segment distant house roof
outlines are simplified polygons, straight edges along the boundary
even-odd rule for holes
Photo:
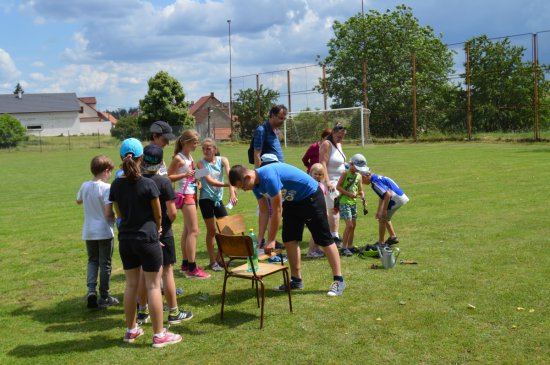
[[[24,93],[20,99],[15,94],[0,94],[0,114],[11,113],[9,114],[22,113],[57,112],[79,111],[80,109],[78,100],[75,93],[59,93],[37,94],[28,94]]]
[[[94,97],[80,97],[79,100],[86,104],[97,104],[96,98]]]
[[[190,107],[188,112],[190,115],[194,115],[196,112],[196,111],[200,109],[200,107],[204,105],[213,95],[207,95],[209,96],[204,96],[202,97]]]
[[[111,113],[105,112],[98,112],[100,118],[106,121],[110,121],[113,125],[116,125],[118,121],[118,119],[114,117]]]

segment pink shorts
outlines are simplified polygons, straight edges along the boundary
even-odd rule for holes
[[[197,201],[196,198],[196,194],[183,194],[183,204],[186,205],[196,205]]]

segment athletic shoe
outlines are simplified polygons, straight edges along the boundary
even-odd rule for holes
[[[359,251],[361,250],[354,246],[347,248],[354,254],[361,252]]]
[[[115,306],[120,304],[117,298],[111,296],[107,296],[109,297],[99,299],[98,302],[99,307],[104,308],[112,306]]]
[[[94,292],[89,292],[87,295],[87,308],[92,309],[98,308],[97,298],[97,294]]]
[[[214,263],[209,264],[209,268],[213,271],[220,272],[218,271],[223,271],[224,269],[216,262],[212,262]]]
[[[169,315],[168,318],[168,324],[178,324],[182,322],[182,321],[186,321],[192,319],[193,315],[191,311],[178,310],[180,312],[176,315]]]
[[[328,292],[327,293],[328,296],[338,296],[342,294],[346,286],[345,282],[335,281],[331,284],[331,285]]]
[[[176,290],[176,294],[177,296],[182,295],[184,291],[183,288],[177,287]]]
[[[142,325],[149,322],[150,321],[150,317],[148,312],[140,311],[137,313],[137,316],[136,321],[138,325]]]
[[[343,256],[345,256],[349,257],[353,256],[353,254],[348,248],[344,248],[340,250],[340,254]]]
[[[164,336],[162,337],[157,336],[153,336],[153,340],[152,347],[157,348],[159,348],[174,344],[181,342],[182,338],[181,335],[172,333],[165,330],[164,331]]]
[[[385,242],[385,244],[389,245],[393,245],[399,243],[399,241],[398,237],[392,237],[388,238]]]
[[[126,331],[123,341],[129,343],[133,343],[136,339],[144,334],[144,332],[142,328],[138,326],[137,329],[137,331],[133,333],[129,331]]]
[[[185,274],[186,274],[189,269],[188,265],[183,265],[183,263],[180,267],[180,273]]]
[[[202,267],[197,266],[195,270],[186,272],[186,277],[190,279],[206,279],[211,277],[211,275],[205,272]]]
[[[287,248],[286,247],[283,243],[276,241],[275,244],[275,249],[279,249],[283,250]]]
[[[290,286],[291,290],[302,290],[304,289],[304,285],[303,281],[295,281],[291,280],[290,282]],[[286,284],[283,284],[275,288],[273,288],[273,291],[280,292],[285,292],[287,291],[287,287]]]
[[[339,249],[342,248],[342,241],[340,237],[333,237],[334,241],[334,242]]]
[[[321,252],[315,251],[311,251],[313,252],[309,252],[306,256],[306,257],[311,258],[317,258],[322,257],[325,255]]]

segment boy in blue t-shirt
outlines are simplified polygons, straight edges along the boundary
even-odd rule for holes
[[[232,167],[229,173],[230,184],[245,191],[252,190],[258,200],[260,212],[258,236],[262,237],[266,230],[269,215],[268,210],[268,200],[271,205],[272,213],[265,252],[270,253],[275,246],[276,234],[282,218],[282,238],[287,251],[291,272],[290,289],[303,289],[304,285],[301,276],[301,259],[299,243],[302,239],[305,224],[311,233],[315,242],[322,247],[333,272],[333,280],[327,295],[332,296],[337,296],[342,294],[346,286],[341,272],[339,255],[328,225],[324,195],[317,181],[301,170],[293,166],[283,163],[273,163],[253,170],[237,165]],[[284,284],[274,289],[278,291],[285,291],[289,289]]]
[[[391,178],[374,174],[367,167],[367,171],[361,172],[363,184],[370,184],[372,189],[380,197],[379,205],[375,217],[378,221],[379,225],[379,237],[377,242],[373,245],[367,245],[367,250],[372,249],[376,251],[385,247],[395,244],[399,242],[392,224],[391,219],[394,214],[399,208],[407,203],[409,199],[403,191]],[[388,230],[389,237],[385,242],[384,240],[386,229]]]

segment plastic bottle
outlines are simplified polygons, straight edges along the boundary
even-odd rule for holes
[[[249,272],[252,272],[252,265],[253,263],[254,267],[254,269],[257,273],[258,267],[258,255],[257,242],[257,238],[252,227],[249,230],[249,235],[252,239],[254,252],[253,251],[252,263],[251,263],[249,259],[247,259],[248,269]]]

